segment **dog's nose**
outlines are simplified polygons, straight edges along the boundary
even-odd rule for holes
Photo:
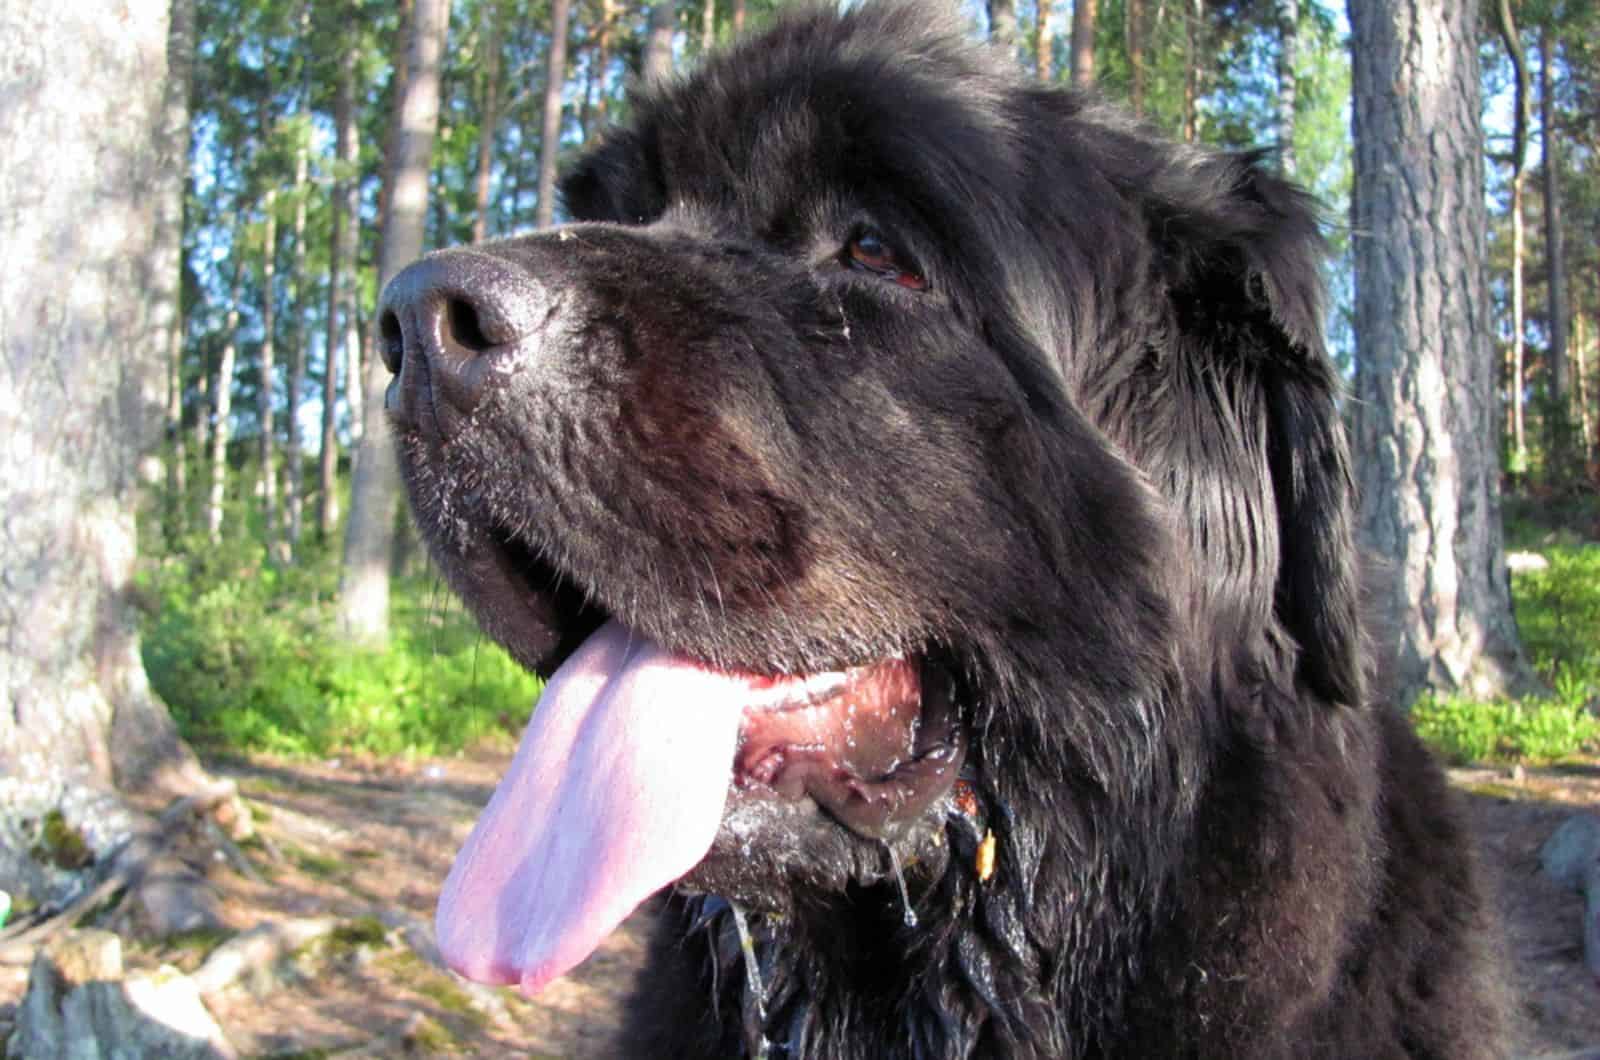
[[[512,357],[538,334],[548,316],[549,296],[544,286],[514,264],[472,247],[435,253],[405,268],[386,285],[379,306],[380,347],[386,366],[394,374],[384,400],[391,413],[403,423],[414,423],[419,410],[426,405],[445,432],[473,411]]]

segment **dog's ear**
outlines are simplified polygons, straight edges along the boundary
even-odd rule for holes
[[[1297,675],[1316,693],[1334,702],[1357,703],[1363,695],[1358,576],[1354,545],[1354,494],[1346,439],[1338,409],[1339,379],[1324,347],[1322,320],[1325,247],[1314,202],[1299,189],[1263,169],[1259,155],[1188,152],[1143,191],[1149,230],[1172,315],[1165,346],[1163,380],[1189,424],[1173,424],[1165,472],[1180,479],[1193,475],[1180,491],[1197,550],[1205,567],[1228,566],[1236,587],[1259,600],[1269,591],[1277,623],[1297,642]]]

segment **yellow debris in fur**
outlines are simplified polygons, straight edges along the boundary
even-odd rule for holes
[[[996,839],[993,832],[989,829],[986,833],[977,850],[975,869],[980,882],[988,882],[994,874],[996,853]]]

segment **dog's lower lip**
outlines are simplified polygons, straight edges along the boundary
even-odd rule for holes
[[[746,793],[792,801],[808,797],[839,823],[865,838],[880,839],[917,816],[945,791],[963,761],[963,746],[950,702],[941,694],[926,699],[921,662],[896,656],[870,665],[769,684],[763,699],[746,708],[733,770],[735,786]]]

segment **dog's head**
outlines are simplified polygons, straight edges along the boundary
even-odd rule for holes
[[[999,887],[1024,902],[1044,861],[1062,860],[1106,902],[1139,903],[1169,868],[1208,765],[1193,730],[1237,723],[1214,708],[1218,690],[1282,682],[1335,702],[1359,697],[1346,464],[1318,322],[1320,241],[1308,202],[1247,159],[1173,147],[1081,97],[1027,86],[920,4],[871,4],[845,14],[807,10],[633,102],[630,120],[581,156],[562,184],[573,225],[424,258],[388,286],[381,318],[392,417],[414,513],[437,563],[492,637],[551,681],[512,769],[455,868],[440,910],[441,945],[463,973],[535,989],[582,958],[639,900],[672,881],[778,910],[886,883],[896,859],[956,907],[991,875],[975,853],[987,831],[1002,837]]]

